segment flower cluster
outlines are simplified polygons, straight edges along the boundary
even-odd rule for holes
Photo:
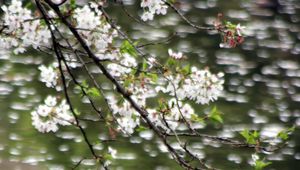
[[[47,67],[43,65],[39,66],[39,70],[41,71],[40,76],[40,81],[44,82],[48,88],[49,87],[53,88],[57,87],[58,83],[58,81],[59,77],[55,67],[53,63],[52,65],[51,65]]]
[[[171,58],[178,60],[183,59],[184,56],[182,52],[177,52],[179,53],[173,52],[173,50],[172,49],[168,49],[168,53]]]
[[[196,103],[201,104],[207,104],[211,101],[215,101],[220,96],[223,89],[224,80],[221,78],[225,75],[222,73],[220,73],[216,75],[211,73],[208,69],[200,70],[196,67],[191,67],[191,73],[187,76],[183,77],[185,76],[177,75],[176,77],[170,76],[168,78],[168,82],[166,86],[165,87],[161,86],[157,86],[156,89],[157,91],[161,91],[165,93],[169,93],[170,95],[175,96],[175,95],[180,99],[189,98],[187,99],[194,100]]]
[[[121,56],[117,58],[119,59],[118,63],[114,63],[108,64],[107,68],[113,76],[118,77],[119,77],[125,74],[125,75],[130,73],[132,70],[133,67],[134,69],[137,65],[137,62],[135,58],[131,56],[127,53],[125,53]]]
[[[125,134],[130,134],[134,133],[134,129],[140,124],[139,114],[132,108],[130,103],[126,101],[121,102],[121,104],[119,104],[120,102],[116,100],[117,99],[113,96],[111,96],[107,98],[110,106],[113,111],[114,116],[118,116],[117,121],[119,126],[119,130],[120,130]]]
[[[195,114],[193,108],[188,104],[183,104],[182,101],[179,101],[174,98],[173,98],[168,101],[168,102],[167,106],[165,110],[156,111],[152,109],[148,109],[149,117],[149,118],[157,127],[161,127],[162,128],[168,132],[170,132],[170,130],[176,130],[180,124],[181,120],[185,119],[183,120],[190,122],[193,114]]]
[[[100,60],[107,59],[107,56],[110,60],[111,58],[106,55],[107,51],[111,51],[108,48],[112,42],[114,37],[118,35],[116,30],[111,28],[110,24],[106,22],[105,18],[102,14],[101,10],[98,9],[98,5],[97,4],[92,2],[90,5],[86,5],[81,8],[77,8],[75,9],[73,17],[76,22],[76,27],[79,31],[79,32],[84,39],[87,44],[88,45],[94,49],[96,55]]]
[[[130,134],[134,133],[134,129],[139,125],[140,125],[140,115],[131,105],[127,100],[123,101],[123,99],[119,101],[118,102],[114,96],[109,96],[108,99],[110,106],[113,111],[113,114],[117,117],[118,125],[120,126],[119,129],[120,130],[126,134]],[[156,96],[156,93],[154,89],[151,85],[149,80],[145,78],[140,80],[133,83],[128,86],[127,91],[132,94],[131,96],[134,101],[141,107],[146,107],[146,100],[149,98]]]
[[[49,46],[51,36],[50,32],[47,27],[41,24],[40,20],[35,20],[30,10],[22,7],[22,2],[17,0],[13,0],[9,6],[3,5],[1,8],[4,12],[3,18],[4,22],[4,28],[3,32],[0,37],[0,46],[6,49],[13,48],[15,54],[26,52],[25,51],[26,48],[31,46],[36,49],[39,46]]]
[[[168,6],[161,0],[142,0],[141,5],[142,8],[144,8],[144,12],[141,17],[143,21],[152,20],[153,20],[155,14],[160,15],[158,14],[164,15],[168,12],[167,11]]]
[[[220,47],[223,48],[233,48],[240,44],[242,44],[244,40],[243,33],[243,31],[246,27],[239,24],[236,25],[231,23],[232,22],[223,22],[223,14],[219,13],[215,22],[214,21],[214,26],[216,30],[218,30],[221,34],[223,38],[222,43],[220,43]]]
[[[245,27],[240,25],[240,24],[235,25],[237,26],[227,26],[228,29],[223,31],[223,41],[220,45],[220,47],[225,48],[233,48],[240,44],[242,44],[244,40],[244,38],[242,34],[242,32]],[[231,25],[230,23],[229,25]]]
[[[200,70],[196,67],[192,67],[190,77],[184,81],[182,88],[184,91],[184,95],[191,100],[195,100],[197,104],[198,103],[203,104],[207,104],[211,101],[215,101],[220,96],[223,89],[224,80],[221,78],[225,75],[222,73],[220,73],[216,75],[211,73],[208,69]]]
[[[38,106],[36,110],[31,113],[32,117],[32,123],[33,125],[38,131],[43,133],[53,131],[51,132],[56,132],[58,129],[58,125],[63,125],[61,126],[69,125],[74,122],[74,117],[70,114],[69,110],[69,106],[64,99],[60,104],[57,103],[57,99],[56,98],[52,96],[48,96],[45,100],[45,104],[41,105]]]

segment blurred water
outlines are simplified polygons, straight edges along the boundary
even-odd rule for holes
[[[158,40],[166,37],[175,31],[179,34],[170,43],[147,48],[148,52],[161,56],[166,55],[168,47],[184,52],[188,57],[190,61],[200,66],[208,66],[215,72],[222,71],[226,72],[226,89],[221,99],[216,103],[224,114],[224,126],[211,126],[203,127],[202,132],[228,137],[238,136],[237,132],[245,128],[254,129],[262,129],[262,135],[266,137],[272,137],[281,130],[294,124],[300,127],[300,2],[296,0],[274,0],[238,1],[205,0],[199,1],[185,0],[180,2],[180,8],[193,22],[211,24],[218,12],[222,12],[230,21],[247,25],[247,35],[245,43],[240,47],[233,49],[219,49],[220,37],[214,33],[199,32],[186,25],[178,16],[169,10],[169,15],[160,17],[149,26],[133,22],[133,20],[120,12],[120,7],[115,7],[107,12],[118,18],[118,22],[134,39],[149,40]],[[43,54],[34,53],[24,56],[14,56],[1,51],[0,59],[0,169],[69,169],[84,157],[90,157],[89,151],[78,133],[71,128],[64,128],[55,134],[40,134],[31,125],[30,111],[48,94],[55,93],[50,89],[46,89],[42,83],[38,81],[38,65],[44,61]],[[181,169],[169,157],[164,146],[155,137],[152,132],[146,131],[129,138],[121,138],[109,144],[118,150],[117,160],[114,164],[114,169]],[[207,140],[191,139],[190,143],[194,153],[205,159],[210,164],[222,169],[249,169],[250,154],[254,151],[246,149],[235,149]],[[287,147],[278,153],[269,155],[265,158],[273,161],[270,169],[290,170],[300,168],[300,139],[299,130],[296,131]],[[106,143],[99,143],[100,139],[107,139],[107,132],[103,131],[98,122],[86,127],[90,137],[95,144],[95,149],[101,152],[107,145]],[[84,160],[81,169],[94,169],[96,162],[92,160]],[[137,14],[137,5],[128,0],[124,4],[132,4],[128,8],[133,15]],[[207,106],[195,106],[195,109],[200,110],[207,108]],[[176,143],[172,144],[176,148]]]

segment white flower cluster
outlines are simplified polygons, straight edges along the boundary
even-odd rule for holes
[[[118,128],[126,134],[130,134],[134,133],[134,129],[139,125],[140,125],[140,114],[133,108],[129,102],[125,100],[123,101],[118,102],[114,96],[109,96],[108,99],[110,106],[113,111],[113,113],[117,118],[118,123],[120,127]],[[152,97],[156,96],[156,93],[154,89],[148,84],[148,80],[143,80],[143,82],[138,81],[135,83],[130,84],[127,90],[131,92],[132,94],[131,96],[134,101],[141,107],[146,107],[146,99]]]
[[[48,66],[42,65],[37,68],[40,70],[40,81],[45,83],[46,86],[50,88],[54,88],[58,91],[60,91],[62,90],[62,86],[60,82],[60,73],[58,67],[59,65],[56,61]],[[66,54],[65,56],[66,62],[69,68],[78,68],[76,67],[82,66],[81,65],[73,55],[70,55]],[[62,65],[62,70],[64,71],[68,70],[67,69],[65,65]],[[69,80],[70,76],[69,78],[68,74],[64,74],[64,77]]]
[[[124,75],[125,74],[129,74],[132,70],[133,67],[134,69],[137,65],[137,62],[135,58],[131,56],[127,53],[126,53],[121,56],[123,56],[118,63],[119,64],[115,63],[108,64],[107,69],[109,70],[110,74],[114,76],[115,77],[120,77]]]
[[[132,108],[130,103],[126,101],[120,104],[118,104],[118,101],[112,96],[111,96],[107,98],[109,102],[110,106],[113,111],[114,116],[118,116],[117,120],[120,127],[118,128],[125,134],[130,134],[134,133],[134,129],[140,124],[139,114]]]
[[[107,49],[112,42],[113,38],[117,36],[117,32],[116,30],[111,28],[110,24],[105,21],[105,17],[103,16],[101,11],[98,9],[98,5],[93,2],[89,4],[91,5],[86,5],[81,8],[77,8],[75,9],[73,17],[76,22],[76,27],[83,38],[85,39],[86,43],[94,49],[95,54],[101,54],[99,55],[95,55],[100,59],[107,59],[107,56],[108,55],[103,55],[107,52],[105,51],[111,51]],[[106,58],[102,58],[102,57],[106,57]]]
[[[171,58],[178,60],[182,59],[184,57],[182,52],[177,52],[179,53],[173,52],[173,50],[172,49],[168,49],[168,53]]]
[[[3,19],[5,28],[2,33],[0,37],[0,46],[5,49],[12,48],[14,49],[14,53],[16,54],[25,52],[26,48],[31,46],[36,49],[39,46],[49,46],[49,39],[52,37],[46,26],[41,25],[40,20],[35,20],[33,16],[31,11],[27,9],[22,7],[22,1],[13,0],[9,6],[4,5],[0,8],[4,11]]]
[[[182,87],[184,90],[185,97],[189,98],[190,100],[194,100],[199,104],[207,104],[211,101],[213,101],[217,100],[223,90],[224,79],[223,81],[222,77],[224,76],[223,72],[216,75],[211,73],[208,69],[200,70],[193,66],[191,70],[192,72],[189,78],[184,81],[184,83]]]
[[[132,96],[133,100],[141,106],[145,107],[146,105],[146,101],[148,98],[155,97],[157,94],[154,88],[153,88],[149,79],[144,78],[142,81],[142,82],[137,81],[137,82],[130,84],[129,88],[128,86],[128,92],[129,90],[132,94]]]
[[[188,103],[184,104],[180,101],[178,101],[174,98],[173,98],[169,100],[168,105],[169,111],[166,113],[159,113],[156,111],[152,109],[148,109],[149,116],[148,116],[151,121],[158,127],[160,127],[164,129],[168,132],[171,130],[175,131],[180,124],[181,120],[185,119],[186,121],[190,122],[191,120],[192,115],[195,114],[194,111],[194,110]]]
[[[45,100],[45,104],[41,105],[38,106],[36,110],[31,113],[32,117],[32,123],[33,125],[38,131],[43,133],[53,131],[51,132],[56,132],[58,129],[58,125],[63,125],[61,126],[69,125],[75,121],[74,117],[70,114],[69,110],[69,106],[64,99],[59,105],[57,102],[56,98],[52,96],[48,96]]]
[[[57,72],[56,69],[55,64],[53,64],[47,67],[43,65],[39,66],[39,70],[41,71],[40,76],[40,81],[44,82],[45,83],[47,87],[52,88],[57,88],[57,90],[59,89],[58,82],[59,77]]]
[[[176,92],[176,96],[180,99],[188,98],[188,99],[196,101],[196,103],[201,104],[207,104],[211,101],[215,101],[220,96],[223,89],[224,80],[221,78],[225,75],[222,73],[220,73],[216,75],[211,73],[208,69],[200,70],[196,67],[192,67],[191,70],[191,74],[186,77],[183,78],[183,76],[177,75],[177,77],[169,76],[168,78],[169,80],[166,86],[167,87],[160,86],[156,87],[156,91],[161,91],[165,93],[168,93],[173,96],[174,96]]]
[[[155,14],[160,15],[158,14],[164,15],[168,12],[167,11],[168,6],[161,0],[142,0],[141,5],[142,8],[144,8],[144,12],[141,17],[143,21],[152,20],[153,20]]]

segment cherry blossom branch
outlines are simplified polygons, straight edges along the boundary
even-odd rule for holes
[[[164,135],[162,135],[155,125],[148,119],[147,115],[148,115],[147,111],[143,109],[133,100],[131,96],[119,83],[106,69],[98,60],[97,58],[90,49],[84,41],[77,31],[64,17],[58,8],[54,5],[53,5],[51,1],[47,0],[46,1],[49,5],[56,13],[61,19],[61,20],[69,29],[71,31],[82,47],[87,53],[89,57],[93,59],[95,63],[100,69],[105,76],[116,86],[116,90],[121,94],[141,116],[147,123],[152,130],[163,140],[163,142],[166,146],[177,162],[183,167],[187,169],[197,169],[199,168],[194,168],[189,165],[186,161],[177,154],[173,147],[170,146],[167,141]]]
[[[215,142],[218,142],[224,144],[230,145],[234,147],[241,148],[248,148],[259,149],[260,151],[267,152],[275,152],[283,147],[286,144],[284,144],[281,146],[276,147],[272,146],[259,146],[256,144],[250,144],[243,142],[235,140],[228,138],[216,136],[213,136],[205,134],[198,133],[194,134],[190,133],[184,133],[180,132],[182,133],[168,133],[165,135],[170,136],[175,136],[192,137],[199,137],[209,139]]]
[[[59,51],[59,46],[57,42],[56,41],[55,35],[51,27],[50,19],[48,17],[43,7],[40,3],[39,0],[34,1],[36,2],[37,7],[40,11],[41,12],[48,27],[51,33],[52,41],[55,54],[56,54],[59,66],[59,70],[61,75],[62,83],[63,81],[63,86],[65,97],[72,113],[74,117],[76,122],[76,126],[79,128],[82,135],[91,152],[95,159],[100,159],[101,164],[103,165],[104,169],[107,169],[102,160],[104,158],[101,156],[97,155],[93,148],[93,147],[89,140],[85,131],[79,123],[78,118],[73,107],[71,100],[69,96],[65,78],[62,67],[62,59],[63,57]]]

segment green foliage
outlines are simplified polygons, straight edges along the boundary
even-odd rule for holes
[[[84,80],[81,84],[76,86],[75,89],[79,91],[82,98],[84,96],[84,93],[86,94],[89,96],[94,97],[100,97],[100,93],[98,89],[94,87],[92,87],[90,88],[87,82]],[[83,90],[84,92],[83,94]]]
[[[170,67],[174,66],[177,62],[175,59],[171,58],[169,58],[166,63],[166,65]]]
[[[148,130],[148,128],[141,125],[136,128],[136,132],[140,132]]]
[[[75,108],[74,111],[74,112],[77,116],[81,115],[81,111],[80,113],[79,110]]]
[[[148,65],[146,61],[147,60],[144,60],[142,66],[142,70],[146,70]]]
[[[195,122],[202,123],[204,123],[204,119],[199,117],[197,114],[192,114],[191,116],[191,120]]]
[[[181,69],[181,72],[185,75],[187,75],[191,73],[191,68],[189,64],[185,66]]]
[[[78,5],[76,4],[76,0],[70,0],[70,6],[73,11],[76,7]]]
[[[247,129],[245,129],[241,132],[240,133],[244,138],[248,144],[256,144],[257,139],[258,140],[260,136],[259,132],[256,131],[252,132],[251,132]]]
[[[254,166],[255,170],[262,170],[267,166],[273,163],[269,162],[266,162],[261,160],[257,160],[256,159],[255,164]]]
[[[232,22],[226,21],[225,24],[228,29],[232,29],[232,30],[236,29],[236,25],[231,23]]]
[[[277,134],[277,137],[282,139],[283,140],[287,140],[289,138],[289,134],[293,132],[295,130],[295,126],[294,126],[292,127],[291,127],[287,129],[285,129],[281,131]]]
[[[125,87],[129,87],[130,83],[131,85],[132,80],[130,79],[125,79],[123,85]]]
[[[109,160],[109,161],[113,160],[113,158],[111,154],[106,153],[105,155],[104,153],[104,158],[105,160]]]
[[[219,123],[223,123],[223,118],[221,117],[222,113],[220,112],[216,106],[214,106],[212,110],[210,112],[208,116],[210,119],[214,121]]]
[[[132,56],[136,57],[137,55],[136,49],[135,49],[133,45],[131,45],[131,44],[128,40],[124,40],[120,48],[121,53],[123,54],[127,53]],[[136,43],[138,42],[134,43],[134,45],[138,44]]]
[[[147,74],[150,79],[154,82],[157,82],[158,78],[158,75],[157,74],[149,73]]]
[[[86,93],[90,96],[95,97],[99,97],[100,95],[100,93],[98,89],[94,87],[90,88],[88,88]]]

